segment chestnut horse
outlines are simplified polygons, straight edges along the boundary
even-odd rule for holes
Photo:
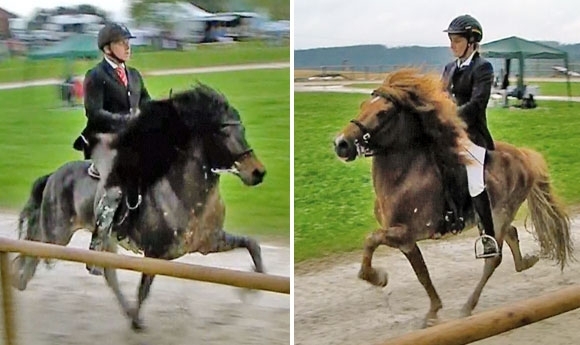
[[[425,239],[436,238],[445,231],[443,186],[439,167],[461,169],[467,158],[462,154],[464,141],[467,137],[464,123],[457,115],[456,106],[445,91],[438,75],[422,74],[412,69],[403,69],[389,74],[384,81],[360,107],[359,114],[336,137],[334,142],[336,154],[346,161],[353,161],[359,154],[372,155],[372,175],[375,194],[375,216],[381,227],[366,237],[361,267],[358,276],[376,286],[386,286],[388,281],[387,273],[372,266],[373,253],[380,244],[400,249],[407,258],[430,299],[430,307],[425,319],[425,326],[437,322],[437,312],[443,307],[432,281],[417,242]],[[516,213],[524,201],[528,200],[529,213],[542,254],[557,261],[562,269],[572,255],[573,247],[570,236],[570,219],[552,191],[547,165],[541,154],[530,149],[517,147],[501,142],[496,142],[496,150],[488,152],[485,169],[485,181],[491,201],[495,232],[500,249],[505,241],[511,250],[514,259],[516,271],[520,272],[533,266],[538,260],[538,255],[521,255],[516,227],[512,225]],[[501,256],[485,259],[483,276],[462,309],[462,315],[469,316],[477,304],[483,288],[502,260]],[[466,212],[466,229],[478,222],[472,209]]]

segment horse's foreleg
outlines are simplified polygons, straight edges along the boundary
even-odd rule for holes
[[[430,308],[425,318],[425,322],[424,326],[430,326],[436,323],[438,318],[437,313],[442,307],[442,302],[435,289],[432,282],[421,252],[417,245],[415,243],[409,251],[406,247],[401,249],[409,261],[419,281],[425,289],[430,299]]]
[[[133,319],[134,310],[130,306],[120,289],[115,268],[109,267],[104,267],[104,274],[106,281],[108,285],[113,291],[123,311],[129,318]],[[106,248],[108,252],[116,253],[116,244],[111,241],[106,241],[107,243]]]
[[[138,295],[137,304],[135,309],[131,310],[131,315],[129,315],[132,319],[132,328],[135,330],[141,330],[145,328],[140,317],[140,309],[144,301],[147,297],[150,291],[151,286],[155,275],[142,274],[141,281],[138,290]]]
[[[410,241],[408,239],[407,228],[403,226],[393,227],[386,230],[384,229],[378,229],[366,237],[364,244],[363,257],[360,270],[358,274],[359,278],[367,281],[373,285],[377,286],[384,287],[388,284],[388,274],[383,270],[372,267],[372,260],[374,252],[379,245],[383,244],[395,248],[399,248]]]
[[[212,239],[204,249],[199,251],[205,254],[227,251],[238,248],[246,248],[250,254],[254,264],[256,273],[264,273],[264,269],[261,254],[261,249],[257,241],[250,237],[234,235],[228,233],[223,230],[219,230],[214,233]]]
[[[527,255],[523,258],[520,250],[519,241],[517,230],[514,226],[509,226],[506,233],[505,240],[509,247],[512,253],[514,260],[515,268],[517,272],[523,271],[533,266],[539,261],[539,257],[536,255]]]

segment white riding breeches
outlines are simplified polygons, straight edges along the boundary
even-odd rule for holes
[[[465,151],[463,154],[467,155],[469,162],[466,166],[469,192],[471,197],[477,196],[485,190],[484,173],[484,165],[486,149],[475,144],[469,140],[465,143]]]

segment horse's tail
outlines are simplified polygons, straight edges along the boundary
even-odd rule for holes
[[[573,252],[573,243],[570,234],[570,219],[563,205],[553,191],[548,170],[547,164],[541,154],[533,150],[523,149],[524,152],[528,159],[528,168],[534,176],[534,182],[527,199],[528,201],[529,214],[535,230],[535,237],[538,241],[541,249],[541,253],[551,259],[556,260],[562,270],[568,261],[574,259]]]
[[[51,174],[37,178],[33,184],[29,199],[20,213],[18,223],[19,239],[40,240],[41,235],[39,225],[41,205],[44,190]]]

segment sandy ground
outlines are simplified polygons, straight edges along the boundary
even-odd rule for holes
[[[373,265],[388,270],[390,283],[384,288],[374,287],[356,277],[360,266],[361,252],[319,262],[297,265],[295,269],[295,344],[305,345],[356,344],[377,344],[392,338],[420,328],[429,305],[428,298],[403,254],[396,250],[381,247],[376,253]],[[480,278],[484,262],[473,258],[473,243],[475,232],[471,230],[462,235],[439,241],[428,241],[419,243],[433,281],[444,304],[439,316],[443,321],[458,318],[460,310]],[[519,273],[515,273],[512,255],[506,245],[503,261],[484,289],[476,313],[559,289],[567,285],[580,283],[580,263],[574,262],[561,273],[554,263],[542,260],[529,270]],[[568,345],[580,343],[580,309],[474,343],[480,345],[529,345],[533,344]],[[530,253],[540,250],[531,235],[520,226],[519,231],[522,253]],[[577,244],[580,240],[580,217],[574,219],[574,237]]]
[[[55,267],[49,270],[42,264],[24,292],[14,291],[18,344],[37,345],[127,344],[134,345],[231,344],[288,344],[290,340],[290,295],[265,292],[243,293],[247,290],[221,285],[158,276],[153,283],[149,297],[145,302],[141,315],[147,328],[144,333],[135,333],[130,328],[129,322],[122,313],[112,292],[106,285],[104,278],[88,275],[83,264],[61,261],[57,261]],[[251,267],[251,258],[245,249],[231,252],[204,256],[197,254],[188,255],[176,261],[249,271]],[[290,274],[290,255],[288,247],[276,247],[263,244],[262,249],[265,266],[269,273],[286,276]],[[129,300],[134,301],[140,276],[137,272],[118,271],[121,287]],[[16,238],[14,215],[4,214],[0,216],[0,236]],[[90,233],[78,231],[69,246],[87,248],[90,238]],[[3,323],[0,327],[0,340],[4,334]],[[121,254],[129,254],[121,249]]]

